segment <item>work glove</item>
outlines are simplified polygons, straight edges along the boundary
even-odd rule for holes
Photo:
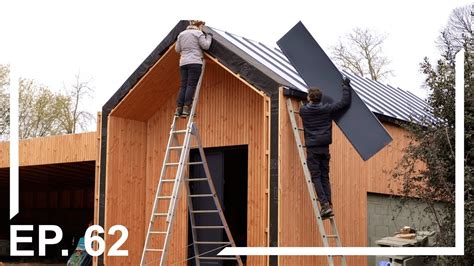
[[[350,79],[348,77],[344,77],[343,80],[342,84],[344,85],[342,86],[349,87],[350,83]]]

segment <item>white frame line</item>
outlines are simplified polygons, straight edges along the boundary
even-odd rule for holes
[[[14,217],[19,213],[19,144],[19,83],[19,79],[15,71],[14,67],[10,66],[10,80],[9,84],[10,108],[10,138],[9,143],[10,155],[9,153],[10,161],[10,167],[9,171],[10,177],[10,220]]]

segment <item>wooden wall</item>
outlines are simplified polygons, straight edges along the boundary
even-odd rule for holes
[[[107,264],[138,263],[148,225],[152,202],[161,168],[179,84],[178,56],[170,49],[112,112],[109,118],[107,161],[106,227],[116,224],[124,224],[129,230],[129,238],[124,246],[129,250],[129,258],[107,258]],[[214,147],[236,145],[248,145],[249,159],[248,180],[248,226],[247,246],[268,246],[268,202],[269,98],[251,88],[239,78],[228,72],[219,63],[208,59],[196,119],[205,147]],[[334,126],[331,150],[331,178],[335,211],[343,246],[367,246],[367,192],[390,193],[387,170],[391,170],[402,154],[401,149],[408,143],[404,137],[405,131],[394,125],[386,123],[384,125],[394,139],[392,143],[367,162],[363,161],[338,128]],[[301,167],[289,121],[286,106],[286,98],[280,93],[279,185],[279,246],[321,246],[319,234],[302,175]],[[186,203],[182,193],[172,240],[168,263],[184,264],[187,254],[187,216]],[[326,263],[326,257],[280,257],[280,265],[317,265]],[[266,257],[250,257],[247,265],[265,265],[269,262]],[[365,257],[349,257],[349,265],[367,264]],[[114,242],[116,238],[109,238],[108,245]],[[179,125],[184,128],[184,119]]]
[[[343,246],[356,246],[363,247],[367,246],[367,192],[384,193],[389,193],[389,175],[386,171],[391,170],[402,155],[401,149],[408,143],[405,137],[405,131],[395,125],[384,123],[385,127],[393,138],[393,142],[368,161],[364,162],[337,126],[333,124],[333,143],[330,147],[331,156],[330,175],[335,216]],[[319,233],[307,190],[286,106],[286,98],[280,94],[280,144],[279,205],[279,246],[322,246]],[[327,261],[326,257],[312,257],[303,256],[299,257],[279,257],[280,265],[325,265]],[[348,265],[367,265],[367,257],[348,257]],[[327,231],[329,228],[329,222],[325,222]],[[296,110],[298,105],[294,102]]]
[[[20,140],[19,145],[19,165],[22,166],[50,164],[86,161],[95,161],[97,149],[96,132],[90,132],[88,133],[72,134]],[[9,142],[0,142],[0,168],[4,168],[9,167]]]
[[[107,160],[106,167],[107,171],[106,194],[105,225],[106,232],[111,226],[119,224],[127,227],[129,232],[129,236],[122,248],[129,250],[129,257],[126,258],[137,263],[137,258],[139,258],[138,246],[142,246],[142,240],[145,233],[143,224],[138,221],[143,221],[145,213],[144,208],[140,208],[145,205],[145,183],[146,177],[145,173],[146,165],[146,123],[144,122],[111,116],[110,115],[108,121]],[[121,257],[109,257],[105,256],[105,264],[116,265],[120,264]],[[106,250],[109,250],[110,246],[115,243],[119,236],[110,236],[105,235],[107,246]]]
[[[93,179],[94,171],[94,163],[97,157],[96,150],[98,146],[96,132],[54,136],[21,140],[19,144],[20,188],[19,201],[20,212],[12,221],[7,217],[8,211],[8,189],[9,147],[9,142],[0,142],[0,212],[3,216],[0,220],[0,239],[9,239],[9,224],[55,224],[61,227],[63,231],[63,239],[54,249],[68,248],[72,251],[72,239],[77,240],[84,232],[93,215],[94,199]]]
[[[129,230],[129,238],[126,243],[130,257],[107,257],[107,264],[135,264],[139,262],[152,206],[152,200],[161,170],[177,93],[179,77],[178,68],[178,58],[175,53],[168,52],[137,85],[133,90],[133,94],[129,94],[111,114],[109,121],[107,157],[107,180],[106,227],[116,224],[124,224]],[[248,145],[248,167],[247,246],[268,246],[267,228],[268,224],[268,152],[269,122],[268,118],[269,106],[268,98],[250,88],[238,78],[228,72],[214,61],[208,59],[195,121],[199,129],[204,147],[214,147],[238,145]],[[187,251],[187,211],[182,192],[168,258],[168,264],[186,265]],[[248,265],[267,265],[267,257],[253,257],[248,259]],[[184,128],[184,119],[177,126]],[[146,104],[142,103],[146,97]]]

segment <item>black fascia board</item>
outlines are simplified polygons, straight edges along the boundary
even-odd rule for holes
[[[307,96],[307,93],[295,88],[289,87],[283,87],[283,95],[291,98],[295,98],[301,100],[306,100]]]
[[[288,83],[280,77],[272,72],[265,66],[247,54],[211,28],[206,27],[205,31],[213,35],[213,41],[207,52],[214,57],[221,63],[235,74],[236,74],[264,93],[269,96],[278,92],[279,87],[288,85]]]

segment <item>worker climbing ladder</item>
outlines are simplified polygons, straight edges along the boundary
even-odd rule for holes
[[[334,239],[337,247],[342,247],[341,241],[338,233],[336,224],[334,216],[329,217],[332,233],[327,235],[326,233],[317,200],[316,192],[312,181],[311,176],[309,169],[307,165],[306,156],[304,151],[304,147],[302,143],[300,134],[303,130],[303,128],[300,128],[296,120],[295,113],[292,102],[290,98],[287,98],[287,107],[293,131],[299,155],[302,165],[305,179],[313,208],[317,223],[324,247],[330,247],[329,243],[329,239]],[[332,266],[334,265],[334,260],[333,256],[329,255],[328,258],[328,264]],[[341,256],[341,262],[343,266],[347,265],[345,256]]]
[[[143,249],[140,265],[156,265],[159,261],[159,265],[165,265],[170,242],[180,189],[183,183],[186,187],[188,208],[193,241],[194,257],[197,266],[204,262],[233,260],[242,265],[240,256],[217,256],[209,254],[228,246],[234,247],[236,246],[223,213],[210,173],[202,145],[198,129],[194,121],[194,117],[205,67],[205,61],[202,67],[202,71],[197,85],[191,111],[188,117],[186,129],[176,130],[178,117],[174,115],[158,185],[154,199],[153,207]],[[198,230],[224,230],[228,241],[203,239],[199,239]],[[219,220],[220,224],[196,224],[196,215],[217,215]],[[193,178],[185,177],[188,166],[203,167],[205,177]],[[210,193],[202,194],[194,194],[189,182],[206,183]],[[193,205],[193,199],[202,199],[204,198],[211,199],[213,208],[203,209],[196,209]],[[200,161],[189,161],[192,138],[199,152]],[[176,152],[179,158],[179,162],[171,162],[172,152]],[[163,187],[167,184],[173,184],[171,193]],[[171,169],[176,169],[175,178],[169,177]],[[164,223],[165,229],[159,229],[159,225]],[[203,246],[212,247],[204,250]],[[179,138],[183,139],[180,145]],[[163,204],[166,212],[162,210]],[[158,258],[150,260],[149,257]]]

